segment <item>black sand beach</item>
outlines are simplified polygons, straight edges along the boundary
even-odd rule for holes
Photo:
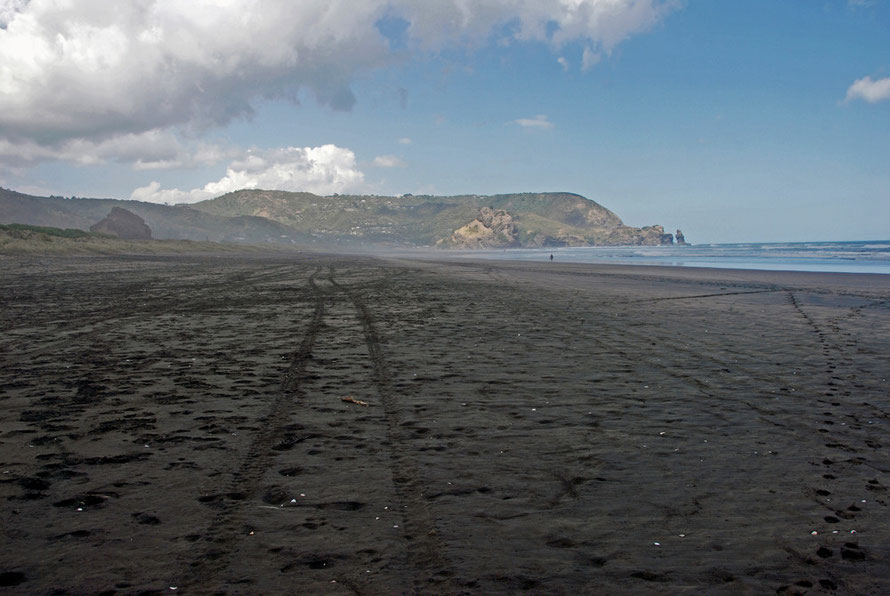
[[[0,269],[0,488],[3,543],[0,559],[0,590],[12,593],[175,593],[368,594],[416,593],[887,593],[890,589],[890,390],[890,276],[516,263],[454,263],[311,256],[222,258],[159,257],[1,258]]]

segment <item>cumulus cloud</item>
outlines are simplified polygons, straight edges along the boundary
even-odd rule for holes
[[[876,80],[874,80],[869,76],[857,80],[848,88],[845,101],[851,101],[857,99],[861,99],[869,103],[875,103],[890,99],[890,77]]]
[[[542,130],[548,130],[553,128],[554,124],[549,119],[547,115],[541,114],[531,118],[521,118],[514,121],[513,122],[524,128]]]
[[[29,0],[0,0],[0,29],[5,29],[10,21],[14,19],[18,12],[20,12],[27,4]]]
[[[390,46],[396,44],[381,32],[382,18],[404,21],[403,44],[408,51],[435,52],[452,46],[475,47],[497,36],[523,41],[544,41],[556,48],[576,39],[606,53],[623,40],[652,26],[676,5],[675,0],[439,0],[430,3],[411,0],[352,0],[347,2],[324,0],[229,0],[223,3],[211,0],[117,0],[111,3],[104,0],[0,0],[0,137],[11,143],[30,143],[46,149],[46,155],[66,159],[65,143],[78,141],[96,146],[123,137],[173,129],[197,133],[251,114],[257,100],[265,98],[296,98],[305,89],[322,104],[338,110],[349,110],[356,100],[349,86],[356,74],[386,65],[393,55]]]
[[[403,137],[398,139],[398,144],[408,145],[412,144],[412,139],[411,139],[407,137]]]
[[[259,97],[295,96],[300,88],[310,89],[322,103],[337,109],[349,109],[355,101],[348,84],[355,72],[383,64],[386,49],[373,25],[381,7],[365,2],[350,3],[349,10],[329,11],[328,1],[306,0],[297,7],[283,0],[233,0],[224,4],[207,0],[180,2],[176,0],[120,0],[111,4],[98,0],[53,1],[31,0],[0,31],[0,127],[8,138],[27,138],[45,145],[73,137],[99,141],[113,136],[178,126],[200,129],[229,122],[232,118],[251,114],[252,104]]]
[[[330,144],[317,147],[291,147],[261,151],[251,151],[229,164],[225,176],[219,180],[191,190],[165,189],[157,182],[135,189],[130,198],[136,200],[159,203],[192,203],[212,198],[236,190],[248,188],[305,191],[323,195],[360,190],[364,181],[364,175],[356,166],[355,154],[351,150]]]
[[[564,72],[569,70],[569,64],[568,60],[564,57],[560,56],[557,60]]]
[[[382,155],[374,158],[372,164],[376,167],[386,168],[401,167],[406,166],[405,162],[398,157],[393,155]]]

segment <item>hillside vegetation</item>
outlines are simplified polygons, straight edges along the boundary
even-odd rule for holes
[[[255,244],[264,243],[320,247],[348,247],[363,244],[410,247],[477,248],[671,244],[674,237],[658,225],[640,228],[626,226],[616,214],[593,201],[572,193],[525,193],[484,196],[479,195],[439,196],[318,195],[302,192],[241,190],[192,205],[162,205],[135,201],[31,196],[0,188],[0,223],[17,223],[88,231],[119,208],[138,216],[149,228],[152,238]]]
[[[330,241],[405,244],[417,246],[437,246],[447,248],[569,246],[615,244],[662,244],[672,242],[672,237],[659,226],[636,228],[625,226],[617,215],[593,201],[572,193],[527,193],[496,195],[420,196],[337,195],[324,197],[308,193],[255,190],[241,190],[193,205],[193,209],[219,216],[254,216],[274,220],[302,233]],[[497,214],[497,221],[506,225],[510,233],[490,233],[488,217],[483,211]],[[478,230],[477,238],[469,230]]]
[[[83,255],[147,255],[174,255],[178,254],[242,252],[261,249],[248,246],[184,240],[152,240],[128,241],[109,236],[76,229],[66,229],[18,224],[0,225],[0,254]]]

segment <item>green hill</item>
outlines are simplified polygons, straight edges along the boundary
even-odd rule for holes
[[[169,206],[135,201],[32,196],[0,188],[0,222],[86,230],[107,216],[113,207],[121,207],[141,217],[149,227],[153,238],[223,242],[342,246],[369,244],[396,246],[434,246],[444,248],[476,248],[671,244],[674,238],[659,226],[637,228],[626,226],[616,214],[593,201],[572,193],[525,193],[484,196],[477,195],[441,196],[316,195],[302,192],[240,190],[198,204]]]
[[[328,196],[280,191],[241,190],[193,205],[194,209],[220,216],[253,216],[267,218],[319,239],[342,243],[359,242],[459,248],[516,246],[531,247],[544,246],[624,244],[670,244],[673,238],[659,226],[636,228],[625,226],[617,215],[593,201],[572,193],[527,193],[486,196],[474,195],[448,196],[414,196],[340,195]],[[468,226],[487,229],[481,213],[485,207],[497,213],[508,231],[495,239],[488,239],[486,231],[480,228],[478,238],[464,229]]]
[[[305,242],[308,238],[277,222],[265,218],[245,216],[221,217],[183,205],[172,206],[128,200],[49,197],[38,197],[0,188],[0,223],[5,224],[17,223],[60,228],[70,228],[89,231],[90,227],[104,219],[114,207],[120,207],[139,215],[150,228],[154,238],[220,242],[265,243],[270,242],[291,244]]]
[[[0,254],[20,255],[170,255],[206,253],[221,254],[236,252],[253,252],[261,250],[253,246],[244,246],[187,240],[122,240],[111,236],[83,231],[78,229],[63,229],[51,227],[16,224],[0,225]]]

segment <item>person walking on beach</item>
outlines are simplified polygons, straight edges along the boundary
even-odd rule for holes
[[[552,262],[554,258],[553,254],[551,254],[550,257],[550,261]]]

